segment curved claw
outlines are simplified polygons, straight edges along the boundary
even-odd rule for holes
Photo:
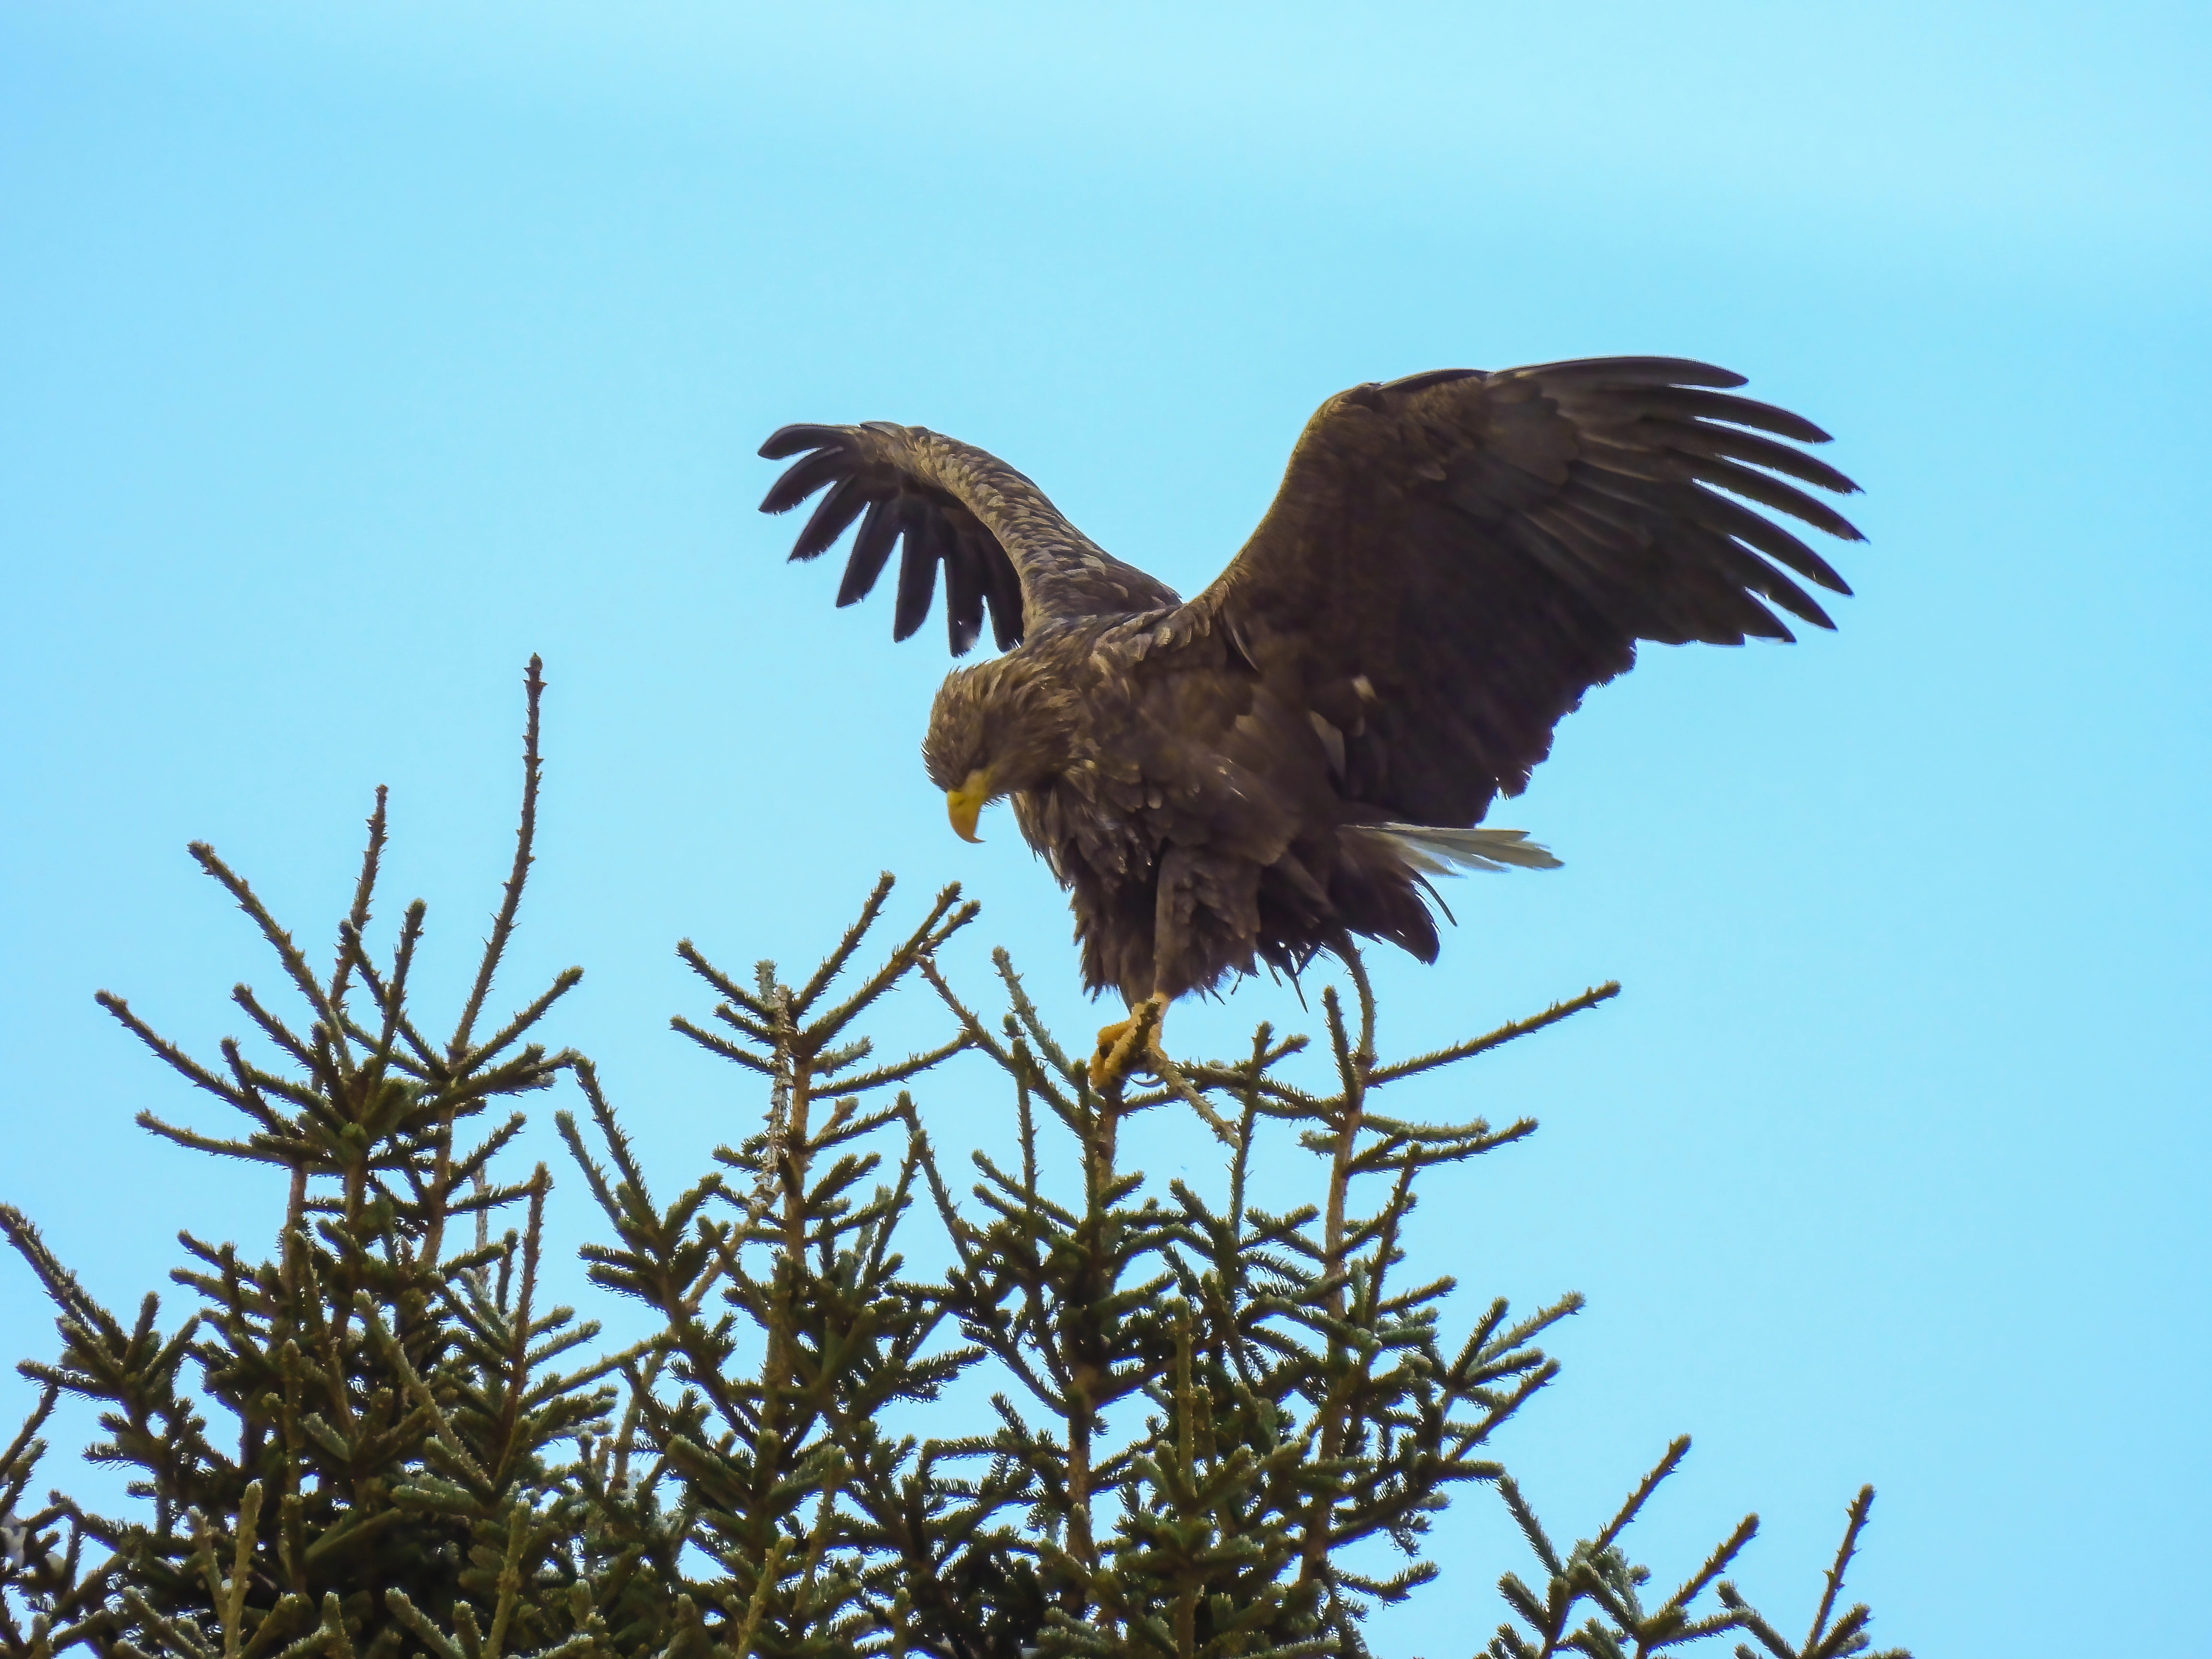
[[[1155,994],[1133,1006],[1128,1018],[1101,1029],[1096,1049],[1088,1065],[1091,1086],[1101,1093],[1118,1089],[1131,1071],[1158,1074],[1148,1062],[1154,1058],[1166,1059],[1158,1040],[1168,999]]]

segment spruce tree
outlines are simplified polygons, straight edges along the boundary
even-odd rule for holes
[[[1485,1488],[1507,1506],[1530,1556],[1497,1580],[1506,1609],[1490,1655],[1656,1656],[1733,1635],[1740,1655],[1828,1659],[1869,1650],[1868,1611],[1841,1598],[1873,1493],[1859,1492],[1806,1638],[1791,1643],[1727,1578],[1758,1524],[1749,1516],[1662,1596],[1626,1541],[1643,1506],[1688,1451],[1678,1439],[1589,1534],[1562,1550],[1497,1455],[1496,1438],[1558,1372],[1539,1340],[1576,1297],[1516,1317],[1501,1299],[1448,1333],[1449,1278],[1421,1275],[1403,1240],[1425,1170],[1488,1157],[1534,1133],[1534,1121],[1425,1123],[1383,1109],[1392,1085],[1453,1068],[1612,997],[1607,984],[1459,1045],[1397,1060],[1377,1053],[1376,998],[1354,952],[1320,997],[1321,1044],[1261,1026],[1238,1057],[1162,1063],[1157,1085],[1097,1090],[998,952],[994,1012],[948,979],[939,950],[977,914],[949,887],[885,947],[886,875],[822,963],[793,988],[766,961],[742,977],[679,945],[713,1006],[673,1029],[756,1079],[761,1118],[672,1199],[658,1200],[588,1058],[536,1036],[580,971],[569,969],[479,1037],[532,862],[543,679],[531,661],[518,847],[494,926],[448,1038],[409,1000],[424,909],[410,904],[381,961],[368,945],[386,818],[382,790],[329,969],[318,971],[245,880],[205,846],[192,850],[275,951],[295,1012],[237,987],[236,1006],[284,1062],[262,1066],[230,1038],[204,1062],[103,992],[100,1003],[164,1063],[236,1116],[228,1133],[138,1116],[183,1154],[246,1159],[284,1172],[271,1257],[185,1233],[180,1321],[149,1293],[128,1322],[90,1297],[19,1208],[0,1205],[0,1226],[56,1306],[58,1355],[21,1363],[40,1396],[0,1462],[0,1653],[44,1659],[78,1646],[124,1659],[686,1658],[924,1654],[951,1658],[1366,1655],[1365,1615],[1416,1593],[1471,1601],[1480,1586],[1424,1554],[1432,1521],[1456,1494]],[[583,1109],[556,1120],[605,1232],[583,1252],[592,1281],[649,1310],[650,1334],[618,1352],[539,1290],[551,1171],[514,1168],[520,1097],[568,1080]],[[957,1180],[927,1132],[923,1100],[960,1054],[1000,1080],[1014,1125],[1012,1152]],[[96,1401],[106,1437],[85,1455],[131,1471],[134,1511],[106,1516],[58,1492],[31,1496],[61,1394]],[[1159,1183],[1130,1164],[1123,1129],[1139,1115],[1189,1112],[1219,1144],[1215,1178]],[[944,1041],[903,1060],[879,1060],[864,1028],[884,997],[908,987],[942,1007]],[[1255,1158],[1304,1156],[1310,1198],[1277,1213],[1247,1195]],[[954,1389],[991,1402],[983,1431],[921,1437],[893,1425],[937,1418]],[[942,1260],[908,1262],[917,1205],[942,1228]],[[1363,1571],[1381,1544],[1402,1565]]]

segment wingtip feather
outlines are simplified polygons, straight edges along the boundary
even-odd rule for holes
[[[1568,360],[1509,371],[1514,376],[1526,375],[1555,381],[1614,387],[1662,386],[1732,388],[1745,385],[1748,378],[1729,368],[1698,360],[1664,356],[1618,356]]]
[[[763,458],[772,460],[784,459],[804,450],[820,448],[839,441],[844,435],[840,428],[812,423],[792,423],[778,428],[765,440],[757,453]]]

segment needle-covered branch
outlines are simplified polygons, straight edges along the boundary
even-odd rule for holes
[[[59,1358],[26,1364],[40,1402],[0,1455],[0,1659],[53,1659],[74,1646],[128,1659],[1055,1659],[1362,1657],[1371,1612],[1414,1597],[1467,1596],[1485,1572],[1437,1557],[1431,1528],[1455,1497],[1488,1487],[1518,1526],[1530,1563],[1498,1581],[1508,1614],[1492,1656],[1657,1656],[1734,1633],[1754,1659],[1844,1659],[1868,1650],[1868,1611],[1841,1601],[1872,1494],[1859,1495],[1804,1643],[1792,1646],[1726,1577],[1757,1530],[1747,1516],[1662,1599],[1629,1553],[1640,1516],[1688,1450],[1678,1440],[1589,1537],[1563,1550],[1505,1467],[1498,1442],[1559,1372],[1547,1333],[1583,1305],[1571,1293],[1519,1315],[1417,1260],[1416,1206],[1464,1193],[1536,1126],[1447,1108],[1440,1121],[1398,1109],[1400,1081],[1434,1089],[1458,1066],[1610,999],[1610,983],[1468,1040],[1385,1060],[1376,991],[1349,939],[1318,999],[1319,1042],[1261,1025],[1231,1059],[1158,1055],[1139,1022],[1120,1057],[1157,1072],[1157,1087],[1093,1083],[1088,1045],[1064,1044],[1004,951],[981,1000],[957,984],[940,952],[976,913],[950,885],[905,920],[887,875],[795,988],[768,961],[737,975],[687,939],[678,952],[711,997],[672,1023],[700,1051],[734,1064],[752,1104],[708,1133],[714,1164],[660,1197],[596,1066],[539,1036],[580,977],[571,968],[477,1042],[535,857],[544,675],[526,674],[524,781],[513,864],[446,1043],[416,1012],[426,921],[418,902],[380,945],[368,937],[390,843],[382,790],[325,979],[242,876],[204,847],[194,854],[275,950],[290,999],[234,993],[247,1030],[206,1063],[105,992],[100,1004],[191,1090],[246,1121],[208,1125],[164,1103],[138,1121],[179,1152],[270,1169],[269,1257],[188,1231],[174,1280],[193,1305],[171,1329],[150,1296],[130,1321],[107,1312],[14,1209],[0,1226],[57,1310]],[[621,1297],[629,1325],[617,1346],[553,1298],[546,1245],[560,1195],[545,1168],[515,1165],[524,1097],[568,1079],[584,1104],[554,1119],[597,1224],[579,1253],[592,1286]],[[61,1395],[92,1400],[138,1508],[118,1517],[29,1494]],[[1218,1165],[1148,1174],[1152,1126],[1183,1112],[1219,1144]],[[866,1025],[907,994],[937,1025],[905,1059],[881,1059]],[[956,1127],[977,1140],[955,1182],[937,1150]],[[695,1108],[656,1118],[668,1133],[696,1133]]]

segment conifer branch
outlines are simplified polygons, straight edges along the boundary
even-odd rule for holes
[[[772,1060],[760,1058],[716,1034],[703,1030],[679,1014],[670,1018],[671,1028],[713,1053],[763,1075],[773,1078],[778,1075],[776,1065]],[[773,1042],[773,1036],[763,1040]]]
[[[758,1116],[664,1204],[588,1058],[532,1039],[579,977],[572,968],[472,1047],[534,856],[543,668],[527,673],[524,791],[513,867],[448,1044],[433,1048],[414,1009],[424,909],[409,906],[382,973],[365,940],[389,824],[381,789],[331,971],[320,985],[247,884],[204,848],[196,854],[268,937],[316,1018],[299,1032],[241,987],[235,1000],[280,1057],[259,1066],[224,1038],[222,1069],[198,1063],[104,993],[100,1002],[167,1066],[248,1118],[234,1137],[140,1119],[180,1151],[274,1163],[288,1171],[274,1261],[186,1233],[179,1281],[197,1308],[167,1337],[152,1297],[126,1322],[94,1301],[13,1209],[0,1222],[60,1313],[60,1359],[25,1364],[40,1402],[0,1458],[0,1659],[56,1659],[76,1646],[127,1659],[1058,1659],[1131,1653],[1249,1659],[1366,1655],[1363,1620],[1443,1576],[1422,1554],[1435,1516],[1468,1484],[1495,1486],[1534,1563],[1498,1580],[1507,1613],[1492,1655],[1668,1656],[1733,1630],[1778,1659],[1847,1659],[1868,1649],[1866,1608],[1838,1610],[1872,1494],[1857,1498],[1804,1644],[1792,1648],[1725,1577],[1757,1531],[1747,1516],[1656,1607],[1627,1547],[1648,1502],[1687,1450],[1677,1441],[1590,1537],[1559,1546],[1488,1444],[1559,1372],[1538,1339],[1583,1304],[1571,1294],[1522,1315],[1494,1300],[1446,1344],[1453,1279],[1421,1267],[1407,1219],[1438,1176],[1532,1134],[1534,1121],[1395,1115],[1377,1091],[1467,1060],[1612,997],[1610,983],[1470,1040],[1382,1065],[1376,992],[1350,939],[1319,1000],[1322,1045],[1261,1025],[1233,1061],[1160,1057],[1157,1088],[1093,1090],[1085,1054],[1059,1042],[1003,950],[992,954],[1006,1005],[988,1024],[936,957],[975,909],[947,887],[834,1006],[816,1012],[884,924],[896,890],[884,876],[796,992],[763,962],[743,984],[678,945],[715,1002],[673,1029],[762,1081]],[[597,1129],[555,1115],[602,1224],[580,1252],[592,1283],[630,1298],[647,1322],[617,1349],[546,1294],[551,1177],[508,1165],[525,1119],[459,1127],[568,1073]],[[65,1499],[23,1513],[42,1431],[64,1389],[98,1404],[107,1439],[93,1455],[125,1466],[151,1519],[96,1516]],[[1008,1091],[956,1201],[915,1097],[966,1050]],[[1120,1158],[1129,1118],[1186,1109],[1223,1144],[1222,1166],[1155,1182]],[[917,982],[952,1018],[945,1039],[880,1062],[861,1017]],[[900,1410],[963,1389],[990,1400],[985,1431],[926,1440],[891,1432]],[[1316,1186],[1280,1213],[1251,1201],[1254,1169],[1303,1157]],[[944,1229],[916,1247],[906,1224],[917,1201]],[[447,1255],[448,1221],[471,1214],[475,1247]],[[1382,1540],[1405,1557],[1389,1571],[1356,1553]]]
[[[249,1016],[269,1040],[305,1069],[312,1073],[317,1068],[318,1060],[308,1046],[283,1022],[261,1005],[250,986],[241,982],[233,987],[232,1000]]]
[[[380,1011],[394,1010],[393,1024],[408,1048],[411,1059],[407,1069],[425,1081],[439,1085],[449,1081],[455,1073],[406,1013],[403,993],[386,985],[357,937],[353,963]],[[347,1030],[356,1040],[368,1045],[375,1042],[363,1028],[349,1018]]]
[[[512,1018],[508,1024],[483,1044],[464,1054],[453,1068],[459,1074],[474,1072],[503,1051],[538,1023],[555,1004],[580,982],[585,972],[580,967],[574,966],[560,971],[548,988]],[[383,1048],[389,1049],[389,1032]]]
[[[761,1022],[773,1019],[775,1012],[764,1002],[723,975],[708,962],[688,938],[678,941],[677,951],[678,957],[719,993]],[[743,1027],[763,1042],[773,1041],[772,1033],[763,1027]]]
[[[330,966],[330,1006],[345,1010],[345,980],[354,969],[352,945],[369,926],[369,902],[376,894],[376,873],[385,854],[385,784],[377,783],[376,806],[369,813],[369,845],[361,855],[361,875],[354,882],[354,906],[338,925],[338,959]]]
[[[1670,1443],[1660,1462],[1646,1474],[1590,1545],[1593,1553],[1609,1547],[1620,1533],[1636,1517],[1659,1485],[1676,1470],[1691,1447],[1690,1437],[1682,1435]]]
[[[239,908],[249,916],[276,952],[287,973],[335,1044],[332,1067],[342,1075],[349,1068],[339,1033],[343,1024],[342,1014],[332,1005],[287,930],[281,927],[243,878],[232,872],[207,843],[195,842],[187,849],[206,873],[225,888]]]
[[[841,1095],[851,1096],[896,1083],[902,1083],[930,1070],[970,1046],[971,1040],[964,1031],[937,1048],[849,1079],[838,1079],[836,1086]]]
[[[794,1009],[802,1012],[811,1006],[842,969],[879,916],[884,904],[896,883],[891,872],[882,872],[855,921],[846,930],[843,935],[793,1000]]]
[[[211,1073],[177,1047],[161,1036],[131,1012],[125,1000],[103,989],[95,994],[95,1000],[159,1057],[196,1085],[241,1110],[252,1113],[254,1109],[246,1094]]]
[[[456,1062],[467,1052],[470,1036],[513,932],[527,875],[532,861],[537,806],[541,779],[539,742],[541,702],[544,686],[540,658],[533,653],[525,675],[526,713],[524,752],[524,784],[514,859],[475,979],[447,1050],[449,1063]]]
[[[883,966],[845,1000],[807,1026],[807,1042],[810,1052],[817,1052],[833,1040],[854,1017],[873,1003],[899,979],[924,962],[950,937],[975,919],[981,908],[975,902],[960,902],[960,887],[956,882],[941,890],[923,921],[899,946],[896,947]],[[864,920],[872,921],[872,915],[864,914]]]

